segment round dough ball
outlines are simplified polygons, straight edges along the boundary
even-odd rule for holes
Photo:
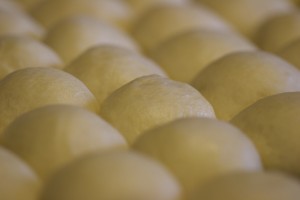
[[[263,24],[259,30],[257,31],[256,42],[261,48],[267,51],[274,52],[280,51],[283,47],[284,48],[295,40],[299,38],[300,38],[300,14],[297,12],[293,12],[291,13],[285,14],[274,17],[269,20]]]
[[[40,42],[29,37],[21,36],[4,36],[0,38],[0,47],[1,51],[0,58],[0,79],[4,77],[8,74],[19,69],[30,67],[49,67],[62,68],[63,65],[61,60],[58,56],[54,51],[44,44]]]
[[[0,136],[4,129],[16,118],[22,114],[35,108],[53,104],[67,104],[81,106],[96,112],[98,109],[98,104],[96,98],[82,82],[68,73],[52,68],[25,68],[12,73],[8,75],[0,81],[0,120]]]
[[[151,53],[151,57],[165,70],[172,79],[179,81],[190,83],[202,69],[212,62],[230,53],[240,51],[253,50],[257,49],[253,45],[243,38],[233,34],[224,32],[208,30],[196,30],[181,34],[170,39],[160,45]]]
[[[143,131],[179,118],[196,116],[215,117],[213,109],[207,100],[195,89],[189,85],[158,76],[159,75],[151,75],[138,78],[120,88],[114,92],[106,99],[102,105],[100,113],[103,117],[120,131],[130,143],[132,143]]]
[[[241,200],[241,199],[246,200],[298,200],[300,195],[300,186],[299,181],[285,174],[280,173],[268,172],[257,172],[255,173],[240,173],[230,174],[216,179],[204,186],[199,188],[199,190],[190,198],[188,200]]]
[[[180,200],[182,195],[181,188],[173,176],[160,164],[148,158],[133,152],[110,152],[112,153],[90,155],[76,161],[66,167],[54,176],[45,187],[40,200],[80,200],[84,199],[93,200],[141,200]]]
[[[71,17],[78,15],[85,15],[114,24],[122,28],[128,28],[128,21],[133,17],[132,12],[130,8],[126,3],[121,0],[45,0],[40,2],[37,6],[35,6],[31,13],[34,18],[47,28],[51,27],[60,21],[65,19]]]
[[[214,178],[224,174],[236,171],[248,171],[261,170],[261,164],[259,156],[252,142],[239,130],[228,123],[206,118],[188,118],[173,121],[169,123],[153,129],[140,136],[133,145],[134,149],[146,154],[166,165],[178,178],[189,194],[199,186]]]
[[[24,114],[12,122],[4,132],[2,139],[2,145],[17,154],[31,166],[43,180],[48,178],[57,170],[71,161],[82,155],[98,150],[105,151],[120,148],[125,148],[127,144],[122,135],[110,125],[95,114],[78,107],[67,105],[52,105],[39,108]]]
[[[104,23],[96,20],[92,18],[81,16],[76,16],[63,21],[59,23],[50,29],[45,38],[45,43],[54,49],[61,57],[67,64],[74,59],[82,53],[88,49],[94,46],[102,44],[106,44],[115,45],[129,49],[129,50],[138,51],[138,47],[137,47],[132,39],[124,33],[114,27]]]
[[[239,52],[226,56],[211,64],[196,77],[192,85],[201,92],[214,107],[217,117],[224,120],[229,120],[241,111],[258,100],[267,96],[284,92],[296,91],[300,91],[300,71],[285,61],[276,56],[265,52],[254,51],[252,52]]]
[[[39,191],[41,186],[41,182],[33,171],[21,160],[17,156],[12,153],[1,147],[0,148],[0,193],[1,199],[6,200],[32,200],[37,199]]]
[[[38,24],[29,16],[24,13],[14,12],[3,9],[0,8],[0,36],[9,35],[23,35],[32,37],[38,39],[42,38],[44,34],[44,29]]]
[[[108,45],[101,45],[88,50],[76,59],[68,66],[65,69],[66,72],[70,73],[82,81],[93,93],[96,97],[100,105],[111,93],[120,87],[133,80],[136,78],[147,75],[156,74],[163,76],[166,76],[162,69],[150,60],[136,53],[126,49],[120,47]]]
[[[256,146],[262,158],[264,166],[268,169],[282,170],[300,176],[300,162],[299,158],[300,152],[299,118],[300,114],[300,92],[291,92],[289,93],[284,93],[271,96],[258,101],[237,115],[231,122],[245,132],[252,140]]]
[[[165,41],[179,34],[198,28],[212,30],[230,31],[230,27],[220,18],[212,12],[204,7],[197,6],[169,5],[164,5],[155,7],[147,12],[139,18],[133,27],[132,33],[134,37],[145,50],[149,51],[156,48],[160,44]]]
[[[296,10],[293,4],[288,1],[284,0],[229,0],[231,1],[226,3],[222,0],[197,0],[197,1],[206,5],[210,7],[223,17],[226,20],[234,25],[237,30],[249,38],[254,39],[255,35],[261,24],[263,24],[267,20],[277,15],[290,12]]]

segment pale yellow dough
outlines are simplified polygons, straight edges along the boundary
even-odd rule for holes
[[[29,37],[23,36],[4,36],[0,38],[0,79],[4,77],[8,74],[19,69],[30,67],[48,67],[63,68],[63,63],[59,57],[54,51],[44,44],[36,40]]]
[[[162,69],[149,59],[141,55],[121,47],[114,46],[108,45],[102,45],[93,48],[87,51],[80,56],[76,59],[68,66],[65,69],[66,72],[70,73],[82,81],[93,93],[96,97],[100,105],[113,91],[114,91],[125,84],[139,77],[147,75],[156,74],[163,76],[166,76]]]
[[[184,83],[178,82],[156,75],[151,75],[138,78],[120,88],[111,94],[104,102],[101,108],[100,115],[119,130],[125,137],[130,144],[133,143],[136,138],[145,131],[156,126],[160,125],[179,118],[197,116],[209,117],[214,118],[215,116],[213,109],[208,101],[195,89],[189,85]]]
[[[264,52],[254,51],[252,52],[240,52],[228,55],[211,64],[196,77],[192,85],[200,91],[212,104],[219,119],[229,120],[241,111],[258,100],[267,96],[284,92],[300,91],[300,71],[282,59],[274,55]]]
[[[35,8],[35,6],[39,4],[39,3],[43,1],[44,0],[14,0],[21,5],[25,10],[29,11],[34,8]]]
[[[300,13],[296,12],[293,12],[285,14],[280,15],[272,18],[264,23],[257,32],[256,35],[256,43],[263,49],[267,51],[273,52],[277,52],[284,48],[291,43],[293,43],[296,39],[300,38]]]
[[[210,7],[218,13],[222,17],[229,22],[234,26],[235,26],[238,31],[246,36],[251,39],[254,39],[257,29],[267,20],[279,14],[291,12],[297,9],[291,2],[284,0],[232,0],[228,1],[220,0],[197,0],[197,1],[206,5]]]
[[[154,50],[150,54],[153,59],[165,70],[172,79],[179,81],[190,83],[202,69],[212,62],[226,55],[227,54],[239,51],[254,50],[257,48],[245,39],[232,33],[209,30],[195,30],[181,34],[170,39],[160,45]]]
[[[1,179],[0,180],[0,196],[2,200],[36,200],[38,196],[41,186],[41,182],[37,176],[27,164],[25,163],[15,155],[2,147],[0,147],[0,175]]]
[[[36,5],[31,12],[32,16],[43,25],[48,28],[52,27],[54,25],[64,19],[78,15],[86,15],[117,26],[121,28],[128,29],[128,24],[132,17],[132,11],[129,6],[122,0],[45,0]]]
[[[267,169],[280,170],[299,176],[300,174],[300,162],[299,158],[300,152],[300,139],[299,130],[300,126],[299,122],[300,108],[300,92],[293,92],[289,93],[284,93],[264,98],[249,107],[237,115],[231,122],[246,133],[252,140],[256,146],[262,158],[263,164]]]
[[[133,148],[154,158],[166,165],[170,171],[174,173],[185,188],[188,193],[193,192],[199,186],[221,175],[237,171],[256,171],[262,169],[259,155],[251,141],[238,129],[228,123],[206,118],[188,118],[176,120],[148,131],[138,138],[134,144]]]
[[[15,0],[0,0],[0,9],[3,10],[16,14],[17,13],[24,13],[24,11],[21,5]]]
[[[147,51],[155,49],[158,45],[167,40],[179,34],[198,28],[212,30],[229,31],[232,29],[224,21],[208,9],[204,7],[192,5],[191,6],[175,5],[164,5],[155,7],[147,12],[143,15],[139,17],[133,28],[132,34],[142,47]]]
[[[255,173],[239,173],[229,174],[214,180],[202,187],[190,198],[187,200],[284,200],[298,200],[300,195],[300,185],[298,180],[286,174],[281,173],[277,172],[257,172]]]
[[[300,70],[300,58],[299,54],[300,50],[300,36],[299,38],[277,52],[278,55],[287,61],[292,64]]]
[[[110,125],[95,114],[88,111],[82,108],[68,105],[52,105],[36,109],[19,117],[11,123],[9,127],[5,131],[2,138],[2,145],[14,152],[29,164],[37,173],[42,179],[47,180],[56,171],[71,161],[85,154],[95,151],[105,151],[127,147],[126,141],[121,134]]]
[[[23,35],[32,37],[37,39],[41,39],[43,37],[44,33],[44,29],[28,15],[24,13],[10,11],[2,8],[2,10],[0,6],[0,36],[9,35]]]
[[[129,50],[138,51],[138,47],[132,39],[120,30],[108,24],[99,21],[89,17],[83,16],[76,16],[63,21],[59,23],[50,29],[45,38],[44,42],[56,51],[67,64],[88,49],[94,46],[102,44],[106,44],[115,45],[129,49]]]
[[[85,199],[92,200],[167,200],[181,200],[182,192],[181,188],[177,181],[167,169],[159,163],[149,158],[133,152],[111,152],[111,153],[90,155],[76,161],[66,167],[54,176],[52,180],[46,185],[41,197],[40,200],[81,200]]]
[[[124,0],[127,4],[131,6],[135,12],[137,16],[138,17],[149,10],[150,9],[156,6],[165,5],[185,5],[191,1],[189,0]]]
[[[98,104],[96,99],[92,93],[89,90],[81,81],[69,74],[60,70],[52,68],[28,68],[19,70],[8,75],[0,81],[0,135],[2,134],[4,128],[5,128],[16,118],[22,114],[33,109],[47,105],[56,104],[67,104],[81,106],[96,112],[98,109]]]

